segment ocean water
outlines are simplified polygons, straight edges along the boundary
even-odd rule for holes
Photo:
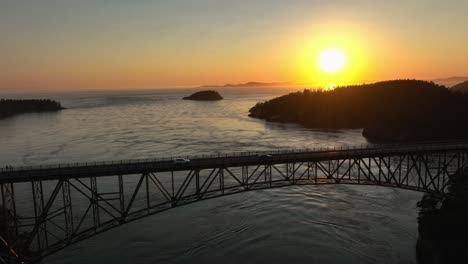
[[[71,246],[45,259],[44,263],[284,263],[415,263],[415,245],[417,237],[416,203],[421,197],[421,193],[380,187],[339,185],[292,187],[244,193],[185,206],[130,223]],[[257,103],[290,92],[284,89],[226,89],[220,91],[225,100],[213,102],[203,102],[180,100],[194,90],[168,90],[0,95],[9,98],[37,98],[44,97],[60,100],[67,109],[61,112],[25,114],[0,120],[0,166],[11,165],[15,166],[160,157],[183,157],[192,155],[225,153],[245,151],[266,151],[297,148],[352,147],[368,144],[359,130],[313,130],[290,124],[271,123],[248,117],[248,109]]]

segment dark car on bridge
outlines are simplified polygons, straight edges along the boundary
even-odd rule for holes
[[[257,157],[264,159],[271,159],[274,157],[272,155],[268,154],[258,154]]]

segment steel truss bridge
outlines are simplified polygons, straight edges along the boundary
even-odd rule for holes
[[[50,166],[19,167],[0,169],[1,210],[0,215],[0,260],[6,263],[34,262],[69,245],[131,221],[176,207],[207,199],[248,191],[295,185],[339,184],[378,185],[427,192],[444,193],[451,176],[468,164],[468,143],[438,143],[413,145],[389,145],[350,149],[329,149],[277,152],[260,155],[256,153],[240,153],[222,156],[191,157],[188,164],[175,164],[171,158],[112,162],[65,164]]]

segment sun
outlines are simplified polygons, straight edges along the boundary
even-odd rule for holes
[[[328,49],[322,52],[319,57],[319,65],[322,70],[328,73],[335,73],[339,71],[345,66],[346,60],[344,53],[341,50],[333,48],[332,49]]]

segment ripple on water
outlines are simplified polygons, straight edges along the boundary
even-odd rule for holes
[[[49,257],[48,263],[62,263],[63,259],[73,259],[72,263],[99,263],[103,262],[122,263],[130,259],[135,263],[280,263],[288,262],[297,263],[309,262],[330,263],[415,263],[414,245],[417,234],[416,213],[413,203],[398,207],[391,205],[402,196],[415,203],[420,198],[420,194],[414,192],[395,190],[389,191],[383,187],[361,186],[324,186],[313,186],[291,187],[244,193],[185,206],[125,225],[84,242],[86,246],[79,244]],[[378,196],[381,191],[380,203],[373,204],[371,200],[365,199],[364,193]],[[119,257],[114,257],[117,248]],[[382,222],[384,211],[386,220]]]

